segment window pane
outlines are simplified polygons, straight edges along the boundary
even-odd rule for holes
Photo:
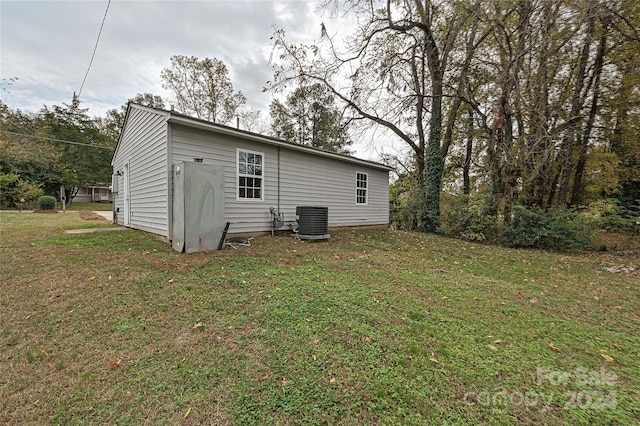
[[[264,172],[263,167],[264,155],[252,153],[245,151],[238,151],[238,164],[237,168],[238,184],[238,198],[245,199],[262,199],[262,177]]]

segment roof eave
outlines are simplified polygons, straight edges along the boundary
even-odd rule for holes
[[[205,121],[188,117],[171,112],[167,122],[183,125],[194,128],[202,129],[257,142],[280,147],[297,151],[305,152],[310,154],[352,163],[389,172],[395,169],[386,165],[367,160],[364,160],[353,157],[305,146],[266,136],[212,123]]]

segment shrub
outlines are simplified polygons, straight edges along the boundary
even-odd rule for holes
[[[419,215],[422,210],[422,202],[423,198],[419,187],[415,180],[412,176],[403,176],[391,185],[390,190],[390,222],[395,228],[406,230],[415,230],[418,226],[418,219]]]
[[[8,174],[0,173],[0,208],[6,209],[15,207],[15,199],[17,196],[19,180],[19,175],[10,173]]]
[[[43,196],[44,192],[40,186],[36,184],[29,182],[25,181],[21,181],[18,186],[18,191],[19,197],[16,203],[20,203],[20,208],[27,206],[33,207],[33,202],[37,200],[39,197]],[[24,199],[24,202],[19,201]]]
[[[35,200],[42,196],[44,192],[39,185],[26,181],[21,179],[19,175],[11,173],[7,174],[0,173],[0,208],[7,209],[20,208],[29,206],[32,207]],[[20,201],[24,199],[24,203]]]
[[[448,236],[470,241],[496,243],[500,243],[501,241],[503,227],[498,223],[498,219],[494,216],[486,215],[486,199],[480,196],[458,195],[453,195],[443,194],[442,201],[442,232]]]
[[[523,247],[560,250],[582,249],[590,247],[591,230],[574,211],[563,208],[556,208],[546,211],[538,207],[531,207],[515,206],[513,220],[511,226],[503,231],[505,245],[511,247]]]
[[[43,210],[53,210],[55,207],[56,201],[55,197],[49,196],[41,196],[40,198],[39,196],[37,203],[38,209]]]
[[[632,205],[626,209],[619,200],[615,198],[609,198],[592,202],[582,213],[586,220],[592,227],[603,231],[624,233],[627,232],[632,232],[636,221],[638,218],[636,210],[636,206]]]

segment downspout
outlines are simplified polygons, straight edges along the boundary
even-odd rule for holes
[[[167,151],[166,150],[167,158],[167,191],[168,195],[167,198],[168,202],[167,209],[167,224],[168,232],[167,234],[170,245],[173,239],[173,185],[172,162],[172,129],[171,125],[168,121],[169,116],[166,123],[166,137],[167,141],[166,145]]]
[[[280,207],[280,198],[281,194],[280,185],[280,157],[281,147],[278,146],[277,149],[277,207],[278,213],[281,213]]]

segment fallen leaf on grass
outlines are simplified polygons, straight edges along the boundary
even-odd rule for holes
[[[108,364],[108,369],[111,370],[115,369],[119,367],[121,363],[121,359],[120,359],[116,362],[112,362]]]
[[[371,343],[373,339],[369,336],[368,335],[365,339],[365,340],[367,343]]]
[[[190,406],[189,408],[185,414],[184,414],[183,418],[186,420],[190,414],[192,409]]]
[[[336,378],[334,377],[332,377],[329,381],[330,383],[334,383],[336,382]]]
[[[198,322],[193,325],[193,329],[197,329],[203,327],[203,323],[202,322]]]
[[[556,347],[552,341],[548,346],[554,351],[560,351],[560,347],[559,349],[557,346]]]
[[[496,346],[489,344],[485,346],[487,347],[487,348],[491,350],[496,351],[498,350]]]
[[[614,362],[614,358],[609,355],[605,353],[604,353],[599,354],[603,357],[606,362]]]
[[[498,339],[497,338],[494,342],[494,343],[499,344],[503,342],[502,340]]]
[[[283,386],[287,384],[288,383],[290,379],[286,377],[282,377],[284,378],[282,379],[281,383]]]
[[[95,280],[96,278],[96,276],[92,276],[87,279],[91,280]]]
[[[640,314],[635,312],[633,312],[631,313],[632,317],[633,317],[637,319],[640,319]]]
[[[430,358],[429,360],[437,364],[440,364],[440,361],[435,358]]]

